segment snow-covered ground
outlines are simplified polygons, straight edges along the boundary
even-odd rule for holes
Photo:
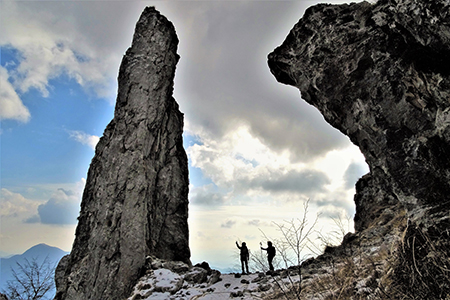
[[[183,263],[179,262],[166,262],[153,258],[149,258],[150,262],[147,274],[140,279],[139,283],[135,286],[133,294],[127,300],[135,300],[139,299],[154,300],[181,299],[189,300],[200,299],[204,300],[215,299],[215,300],[235,298],[240,299],[262,299],[266,294],[274,292],[277,288],[276,280],[281,280],[280,276],[273,277],[262,273],[255,273],[246,275],[222,274],[218,271],[209,269],[208,265],[190,267]]]

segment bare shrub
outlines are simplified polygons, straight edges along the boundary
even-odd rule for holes
[[[273,222],[282,237],[275,239],[270,239],[265,233],[261,231],[263,236],[266,240],[271,240],[276,249],[277,254],[274,260],[274,266],[285,269],[271,273],[277,286],[279,291],[278,293],[288,299],[301,299],[302,287],[302,274],[301,263],[310,257],[305,255],[305,249],[311,249],[312,243],[310,239],[318,220],[318,216],[310,225],[307,218],[309,201],[304,202],[302,217],[279,223]],[[267,261],[261,251],[259,255],[253,255],[252,259],[257,268],[261,269],[266,273],[269,269]]]

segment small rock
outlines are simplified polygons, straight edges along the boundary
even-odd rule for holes
[[[204,261],[201,263],[199,263],[194,266],[195,267],[199,267],[205,269],[207,272],[208,270],[208,275],[210,275],[212,270],[209,265],[208,262]]]
[[[168,269],[178,274],[180,274],[188,272],[190,268],[189,267],[186,263],[179,261],[167,261],[162,264],[163,268]]]
[[[230,293],[230,297],[234,298],[235,297],[242,297],[244,295],[243,291],[238,291]]]
[[[199,284],[203,283],[207,281],[207,272],[205,269],[198,267],[194,267],[190,270],[191,271],[184,276],[184,280],[191,282],[195,284]]]
[[[258,291],[261,292],[265,292],[271,289],[272,287],[272,285],[270,284],[260,284],[258,287]]]
[[[216,270],[211,270],[211,276],[209,278],[207,283],[210,285],[212,285],[222,280],[220,277],[221,275],[220,271]]]

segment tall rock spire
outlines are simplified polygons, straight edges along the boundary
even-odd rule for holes
[[[139,277],[145,263],[146,256],[150,254],[163,259],[184,261],[190,264],[190,253],[188,239],[188,174],[187,157],[182,143],[183,115],[172,95],[175,70],[179,57],[177,51],[178,40],[173,24],[152,7],[146,7],[137,23],[131,47],[127,51],[121,63],[118,80],[118,93],[114,118],[107,127],[98,145],[88,173],[75,240],[71,254],[58,267],[57,271],[64,275],[58,282],[56,299],[125,299]]]

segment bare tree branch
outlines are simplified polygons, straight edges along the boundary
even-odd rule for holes
[[[14,279],[7,282],[7,287],[5,293],[10,300],[33,300],[46,299],[45,296],[54,286],[54,275],[55,265],[51,263],[50,259],[47,257],[39,264],[37,258],[30,259],[32,260],[25,259],[23,263],[16,262],[16,269],[11,268],[12,274]]]

